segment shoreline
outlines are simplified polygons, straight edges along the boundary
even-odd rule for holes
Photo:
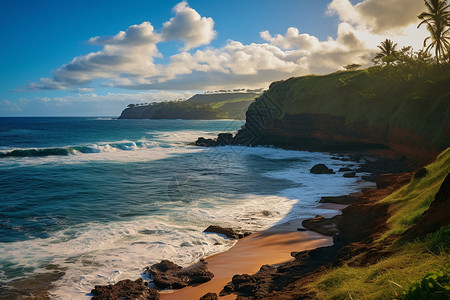
[[[165,300],[178,299],[198,299],[210,292],[219,295],[227,283],[231,282],[234,275],[258,273],[262,266],[269,265],[275,267],[296,261],[296,253],[304,251],[306,252],[320,248],[328,248],[334,245],[333,236],[321,234],[302,225],[302,222],[309,218],[297,218],[254,233],[237,241],[237,243],[227,250],[201,259],[207,263],[208,271],[215,275],[211,280],[200,284],[189,285],[181,289],[165,290],[158,289],[161,299]],[[342,214],[342,210],[349,206],[343,204],[318,202],[316,208],[327,210],[321,213],[326,219]],[[363,194],[364,190],[376,188],[373,181],[360,178],[351,191],[347,191],[346,196],[359,196]],[[220,297],[220,299],[235,299],[237,295],[232,293]]]
[[[231,282],[234,275],[238,275],[247,274],[252,275],[257,273],[263,265],[277,266],[292,262],[296,259],[294,253],[305,251],[314,250],[323,247],[329,247],[334,245],[333,236],[325,235],[319,233],[313,230],[305,228],[302,224],[305,219],[298,218],[281,224],[275,225],[267,229],[250,235],[241,239],[227,251],[215,254],[203,259],[207,264],[208,270],[215,275],[210,281],[201,284],[191,285],[181,289],[175,290],[159,290],[161,300],[194,299],[199,299],[203,296],[209,293],[216,293],[221,299],[227,300],[236,299],[236,294],[232,293],[222,296],[219,295],[227,283]],[[342,210],[350,205],[329,202],[327,203],[319,203],[318,208],[329,210],[329,212],[321,214],[328,219],[342,214]],[[360,179],[360,184],[356,189],[347,194],[353,196],[362,196],[364,189],[376,189],[376,185],[369,188],[370,181]],[[299,232],[299,228],[304,229]]]
[[[317,249],[321,247],[333,246],[333,237],[321,234],[303,227],[302,223],[305,219],[298,218],[281,224],[275,225],[268,229],[254,233],[237,241],[236,244],[226,251],[204,258],[209,271],[213,273],[214,277],[209,281],[205,283],[190,286],[177,290],[159,290],[162,300],[193,299],[198,299],[208,293],[214,293],[219,294],[227,283],[231,282],[233,276],[239,274],[254,274],[258,272],[262,266],[267,265],[276,266],[296,260],[292,253]],[[330,211],[322,215],[328,218],[341,214],[342,209],[348,206],[339,204],[329,203],[323,203],[317,207]],[[231,294],[219,297],[225,300],[236,298],[236,294]],[[299,228],[304,228],[302,231],[296,230]]]
[[[255,274],[264,265],[276,265],[295,260],[291,253],[297,251],[311,250],[321,247],[330,246],[334,243],[332,237],[323,235],[310,231],[296,231],[301,226],[302,219],[295,219],[282,224],[276,225],[266,230],[252,234],[239,240],[235,245],[226,251],[205,258],[208,270],[215,275],[210,281],[178,290],[159,291],[162,300],[183,299],[198,299],[209,292],[215,293],[219,294],[225,285],[230,282],[233,276],[237,274]],[[236,295],[232,294],[219,298],[224,299],[235,299]]]

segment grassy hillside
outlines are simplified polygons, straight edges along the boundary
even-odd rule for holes
[[[364,122],[381,132],[389,130],[390,125],[407,131],[416,133],[425,138],[430,138],[430,142],[440,146],[449,146],[450,126],[450,70],[446,67],[423,74],[410,73],[387,68],[373,67],[368,69],[357,71],[339,72],[322,76],[313,75],[294,78],[273,83],[268,91],[255,103],[249,107],[249,111],[254,111],[262,107],[265,98],[269,98],[278,105],[284,114],[281,118],[287,115],[314,114],[329,114],[335,116],[343,116],[349,124],[353,122]]]
[[[247,108],[259,94],[251,93],[224,93],[220,94],[198,94],[185,101],[177,101],[158,103],[152,103],[148,105],[140,105],[129,107],[122,112],[120,118],[125,119],[129,118],[132,119],[244,119]]]
[[[384,251],[391,254],[373,264],[365,266],[355,266],[351,263],[359,257],[354,257],[342,266],[328,270],[307,287],[317,293],[318,298],[323,299],[397,299],[401,298],[412,299],[447,299],[450,295],[450,226],[442,227],[437,231],[419,239],[408,241],[404,240],[401,235],[415,224],[424,211],[428,209],[444,179],[450,171],[450,148],[446,149],[437,159],[434,163],[427,166],[428,174],[423,178],[415,178],[407,185],[379,202],[391,204],[391,216],[388,222],[388,230],[381,238],[373,243],[372,248],[385,247]],[[432,290],[436,291],[437,298],[433,298],[429,295],[424,295],[424,290]],[[387,239],[395,239],[393,243]]]

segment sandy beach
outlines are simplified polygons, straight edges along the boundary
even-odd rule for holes
[[[297,228],[301,227],[301,220],[295,220],[279,225],[277,225],[265,231],[255,233],[238,241],[232,248],[225,252],[214,255],[205,259],[208,264],[208,269],[214,274],[214,278],[210,281],[206,283],[194,286],[190,286],[176,291],[161,292],[162,300],[181,299],[197,299],[209,292],[219,293],[235,274],[255,274],[264,264],[274,265],[293,260],[290,252],[297,251],[308,250],[324,246],[328,246],[332,244],[332,238],[308,231],[304,232],[297,231]],[[232,294],[220,299],[235,299],[236,295]]]

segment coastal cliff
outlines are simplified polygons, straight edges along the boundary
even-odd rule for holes
[[[372,68],[360,71],[340,72],[322,76],[305,76],[272,83],[269,89],[250,105],[246,113],[246,122],[242,129],[231,139],[231,144],[254,145],[271,145],[291,149],[319,151],[348,151],[375,150],[379,153],[405,159],[418,165],[429,161],[450,144],[450,77],[444,73],[436,75],[427,80],[407,80],[400,82],[392,79],[382,70]]]
[[[244,119],[246,110],[256,97],[260,95],[259,93],[238,92],[240,93],[226,93],[204,94],[197,94],[185,101],[170,101],[166,102],[141,105],[130,104],[125,110],[123,110],[119,119],[200,119],[204,120],[221,119]]]

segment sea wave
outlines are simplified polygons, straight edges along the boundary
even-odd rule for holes
[[[124,142],[113,143],[97,144],[76,146],[56,147],[48,148],[10,149],[6,150],[4,149],[0,151],[0,158],[15,157],[34,157],[57,156],[64,156],[82,154],[99,153],[104,152],[121,151],[134,151],[143,148],[143,149],[155,147],[155,144],[143,141],[131,142],[133,141],[126,141]]]

